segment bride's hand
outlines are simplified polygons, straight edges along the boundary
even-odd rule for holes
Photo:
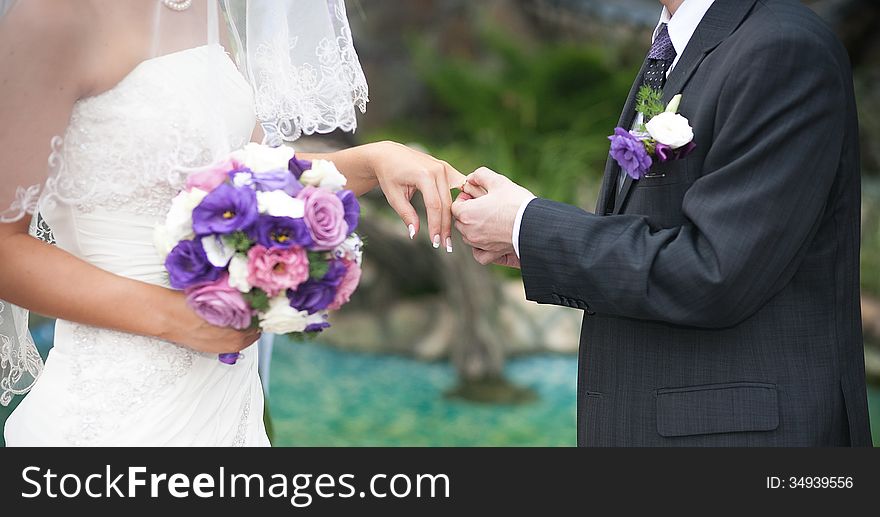
[[[241,331],[212,325],[200,317],[187,305],[185,296],[182,292],[169,290],[169,302],[165,308],[166,318],[165,331],[158,337],[187,347],[200,352],[215,354],[235,353],[241,351],[258,341],[261,333],[256,329],[249,329]]]
[[[410,201],[417,190],[421,193],[427,213],[428,236],[435,248],[445,245],[446,251],[452,253],[452,242],[451,235],[453,224],[451,209],[452,202],[451,189],[459,187],[465,183],[466,177],[446,162],[394,142],[381,142],[373,145],[371,152],[374,157],[372,161],[374,174],[391,207],[396,211],[407,226],[411,239],[420,231],[419,216]]]
[[[378,142],[342,151],[331,157],[349,179],[349,187],[359,195],[371,189],[378,183],[390,205],[399,215],[407,227],[411,239],[420,231],[419,216],[410,201],[417,190],[422,194],[427,213],[428,238],[436,249],[445,244],[447,252],[453,251],[451,235],[453,224],[451,209],[452,202],[451,189],[461,187],[467,178],[448,163],[398,143],[390,142]]]

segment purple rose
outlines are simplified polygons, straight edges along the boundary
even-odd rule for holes
[[[337,195],[340,199],[342,201],[344,213],[344,219],[348,226],[348,234],[354,233],[359,224],[360,210],[360,206],[356,196],[351,190],[344,190],[337,193]]]
[[[240,230],[245,230],[249,228],[256,222],[258,215],[257,199],[255,191],[247,187],[237,188],[228,184],[222,184],[207,196],[193,211],[193,231],[200,236],[215,234],[225,235]]]
[[[228,275],[224,275],[214,282],[197,285],[186,290],[187,300],[188,305],[202,318],[209,323],[216,326],[241,330],[247,329],[251,324],[253,312],[239,291],[229,286],[228,281]]]
[[[294,198],[304,187],[290,171],[283,169],[278,169],[273,171],[253,173],[253,184],[258,191],[272,191],[281,190]]]
[[[330,262],[328,272],[319,280],[311,279],[301,285],[295,290],[288,290],[288,297],[291,307],[299,311],[307,311],[310,315],[325,309],[335,300],[338,287],[347,272],[346,265],[342,261],[334,260]]]
[[[250,232],[250,237],[266,248],[279,248],[286,249],[295,246],[307,248],[313,245],[312,237],[304,220],[300,218],[276,217],[261,214]]]
[[[217,280],[222,273],[222,269],[214,267],[209,261],[200,239],[192,241],[188,240],[182,241],[173,249],[166,259],[165,266],[168,272],[171,286],[176,289],[184,289],[193,285]]]
[[[306,186],[297,197],[305,202],[305,220],[314,242],[314,250],[332,250],[342,243],[347,236],[348,225],[345,220],[345,215],[342,201],[334,194],[326,190]]]
[[[655,152],[658,161],[662,163],[664,162],[682,159],[686,158],[696,147],[695,143],[692,141],[678,149],[673,149],[669,146],[661,143],[656,143]]]
[[[611,148],[610,155],[631,178],[638,180],[651,168],[652,160],[650,156],[647,152],[644,144],[641,140],[622,128],[619,127],[615,129],[615,134],[608,137],[611,142]]]
[[[307,160],[300,160],[295,156],[288,162],[288,168],[291,174],[293,174],[296,179],[299,180],[303,173],[308,170],[312,169],[312,163]]]

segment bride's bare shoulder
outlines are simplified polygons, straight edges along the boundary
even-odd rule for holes
[[[78,10],[76,6],[80,5],[87,10],[90,6],[88,2],[60,2],[49,0],[29,0],[16,2],[0,20],[0,61],[3,69],[20,73],[23,68],[42,68],[46,74],[56,79],[63,75],[69,76],[71,72],[83,63],[85,54],[90,43],[88,20],[85,12]]]
[[[122,2],[111,0],[79,0],[75,2],[50,0],[17,1],[0,21],[0,50],[0,59],[9,71],[23,65],[33,68],[45,68],[53,80],[75,81],[80,96],[92,95],[111,86],[131,68],[130,62],[136,62],[144,48],[145,31],[133,30],[144,17],[146,2]]]
[[[76,49],[87,44],[86,38],[89,33],[89,19],[95,7],[91,0],[79,2],[59,2],[51,0],[16,1],[0,22],[3,36],[31,44],[31,49],[35,46]]]

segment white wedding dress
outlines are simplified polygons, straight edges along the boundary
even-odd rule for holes
[[[199,167],[214,161],[222,150],[237,149],[249,141],[256,122],[253,90],[221,46],[213,43],[144,61],[110,91],[77,102],[62,143],[56,149],[52,160],[66,169],[57,181],[64,181],[63,191],[75,193],[76,202],[44,202],[39,209],[52,230],[58,246],[81,259],[118,275],[167,287],[167,274],[153,243],[153,228],[164,216],[184,179],[179,167]],[[269,446],[263,423],[263,392],[258,374],[256,345],[244,350],[244,358],[232,367],[219,362],[216,355],[200,353],[168,342],[58,320],[54,344],[38,382],[6,422],[5,439],[9,446],[122,445],[159,446]]]

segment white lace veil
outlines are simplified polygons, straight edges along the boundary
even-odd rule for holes
[[[357,125],[355,107],[364,113],[368,99],[367,84],[354,48],[343,0],[263,1],[223,0],[226,11],[238,43],[243,44],[244,52],[237,53],[237,60],[255,88],[256,113],[269,142],[279,144],[281,140],[293,141],[304,134],[325,133],[338,129],[354,131]]]
[[[343,0],[140,0],[110,4],[115,9],[129,9],[130,31],[123,37],[144,37],[142,57],[132,62],[120,79],[125,80],[146,61],[204,46],[222,44],[252,88],[255,113],[265,135],[264,142],[275,145],[294,140],[305,134],[324,133],[336,130],[355,131],[357,124],[356,111],[365,111],[368,98],[367,83],[355,52]],[[25,217],[33,217],[40,204],[58,202],[75,204],[98,188],[107,189],[106,181],[67,174],[63,140],[64,125],[27,128],[29,149],[22,151],[35,158],[27,167],[0,167],[0,224],[18,221]],[[27,329],[28,312],[0,300],[0,404],[7,405],[14,394],[26,393],[40,374],[42,363]],[[169,182],[184,167],[198,166],[200,161],[215,159],[233,150],[201,141],[189,143],[194,150],[210,149],[208,155],[193,154],[185,163],[160,164],[168,169]],[[0,0],[0,31],[4,30],[4,22],[12,19],[12,9],[25,8],[21,0]],[[217,142],[227,140],[221,116],[215,129]],[[174,88],[186,87],[169,78],[168,99],[174,95]],[[18,141],[4,142],[0,130],[0,146],[21,145]],[[31,234],[39,235],[38,220],[34,218]],[[0,85],[5,76],[15,71],[0,69]],[[111,189],[126,189],[127,185],[111,185]],[[214,78],[206,74],[201,80],[211,82]],[[224,106],[212,104],[213,109],[222,110]],[[1,86],[0,95],[9,95]]]

